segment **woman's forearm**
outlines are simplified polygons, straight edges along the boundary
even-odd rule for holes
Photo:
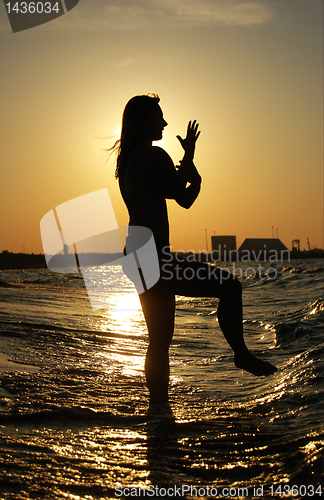
[[[190,182],[190,185],[185,188],[182,193],[178,195],[175,199],[176,202],[181,206],[186,209],[190,208],[198,196],[200,191],[201,185],[201,177],[196,170],[197,174],[197,175],[195,179]]]
[[[201,188],[201,178],[199,175],[199,179],[189,185],[186,189],[186,190],[188,194],[188,201],[184,208],[190,208],[198,196]]]

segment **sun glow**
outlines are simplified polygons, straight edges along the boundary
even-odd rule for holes
[[[116,295],[115,301],[111,306],[104,314],[104,318],[109,326],[109,328],[122,333],[131,333],[135,334],[139,329],[138,323],[142,321],[142,316],[141,307],[138,295],[135,291]]]
[[[123,294],[118,297],[114,306],[110,312],[110,315],[114,318],[123,321],[134,316],[138,314],[138,312],[141,308],[141,307],[138,295],[136,292],[128,292],[130,293]]]
[[[144,347],[139,349],[137,341],[134,344],[134,336],[139,337],[140,345],[146,346],[145,329],[145,323],[138,294],[132,290],[124,293],[116,294],[110,298],[110,304],[108,309],[104,310],[97,320],[95,329],[99,329],[104,333],[112,334],[112,339],[108,341],[105,349],[95,355],[100,361],[103,371],[109,373],[117,367],[126,376],[133,376],[143,372],[145,351]]]
[[[120,120],[116,125],[115,127],[114,136],[114,143],[121,139],[121,131],[122,125]]]

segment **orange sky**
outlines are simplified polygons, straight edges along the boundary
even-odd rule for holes
[[[44,214],[59,204],[92,191],[108,187],[119,225],[127,225],[127,213],[119,194],[112,159],[106,164],[101,149],[112,145],[124,106],[129,98],[136,94],[155,92],[160,95],[163,112],[169,124],[160,143],[177,163],[183,155],[175,135],[184,135],[188,119],[198,119],[202,133],[197,144],[196,165],[203,178],[201,194],[189,212],[169,201],[171,244],[176,249],[205,250],[205,229],[208,235],[236,234],[238,246],[247,237],[272,237],[272,227],[278,230],[280,239],[290,248],[292,239],[301,239],[301,248],[307,248],[307,237],[312,247],[323,247],[323,3],[317,0],[248,0],[170,0],[114,1],[99,0],[80,3],[69,13],[47,24],[15,34],[11,32],[3,2],[0,6],[1,67],[1,174],[0,197],[2,206],[0,251],[42,253],[39,223]]]

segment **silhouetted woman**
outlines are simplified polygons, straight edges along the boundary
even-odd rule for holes
[[[234,354],[234,362],[237,367],[259,376],[273,374],[277,369],[271,364],[255,358],[248,350],[243,339],[242,291],[240,282],[226,270],[222,270],[200,262],[185,260],[170,252],[169,235],[169,226],[166,199],[171,197],[181,206],[187,209],[191,207],[200,192],[201,178],[193,162],[196,142],[200,133],[196,121],[188,123],[186,139],[177,136],[184,150],[184,156],[180,166],[176,169],[168,153],[159,147],[153,146],[152,142],[162,139],[163,129],[167,126],[156,94],[134,96],[127,104],[123,114],[121,137],[113,147],[117,152],[117,165],[115,175],[119,180],[120,190],[128,210],[130,219],[129,226],[142,226],[150,229],[154,235],[159,257],[161,278],[154,286],[140,295],[140,299],[148,330],[149,342],[145,364],[145,372],[151,403],[166,403],[168,399],[169,371],[169,348],[173,336],[175,316],[175,295],[195,297],[212,297],[219,298],[217,314],[220,327]]]

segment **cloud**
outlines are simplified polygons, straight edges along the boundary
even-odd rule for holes
[[[269,20],[272,16],[271,10],[266,2],[255,1],[233,0],[167,0],[164,5],[169,4],[170,11],[176,18],[184,23],[191,23],[204,25],[214,23],[233,25],[242,25],[259,24]]]
[[[112,2],[105,8],[105,16],[108,22],[115,27],[125,28],[158,27],[202,26],[214,24],[239,25],[247,25],[264,23],[272,17],[272,11],[266,1],[252,0],[166,0],[140,0],[136,1],[122,0]]]
[[[268,0],[127,0],[91,0],[91,2],[81,2],[71,11],[56,21],[40,27],[28,32],[49,31],[66,31],[77,32],[109,30],[160,29],[167,28],[200,27],[216,25],[243,26],[261,24],[270,20],[274,14],[273,8]]]
[[[267,0],[146,0],[91,0],[91,2],[80,2],[76,8],[66,15],[61,22],[76,30],[97,30],[106,29],[113,30],[154,29],[190,27],[200,27],[214,25],[253,25],[265,23],[271,19],[274,13]]]

